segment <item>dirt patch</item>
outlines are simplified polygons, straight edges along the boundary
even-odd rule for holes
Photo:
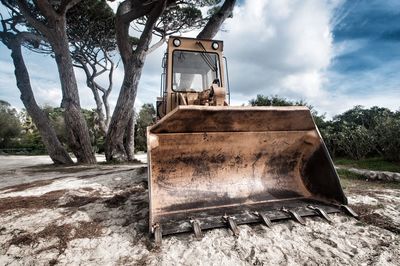
[[[87,192],[91,192],[96,190],[90,187],[84,187],[80,189]]]
[[[88,204],[93,203],[100,199],[100,197],[88,196],[72,196],[70,200],[66,203],[59,206],[61,207],[78,208]]]
[[[40,253],[44,251],[50,250],[54,248],[58,250],[59,254],[63,253],[67,247],[69,242],[74,239],[85,238],[92,238],[100,236],[102,232],[103,227],[99,223],[95,222],[78,222],[77,225],[68,224],[58,225],[54,222],[45,228],[41,231],[37,233],[31,233],[15,236],[8,242],[9,246],[14,245],[19,246],[26,245],[32,246],[38,243],[42,240],[54,239],[55,238],[57,239],[57,243],[36,251],[36,253]]]
[[[9,190],[7,191],[8,193],[12,192],[16,192],[23,191],[30,188],[40,187],[48,185],[54,182],[54,180],[58,179],[60,178],[53,178],[55,179],[39,180],[33,182],[27,183],[11,186],[5,187],[1,189],[0,190],[0,191],[4,191]]]
[[[66,194],[69,190],[56,190],[44,194],[41,196],[12,197],[4,198],[0,198],[0,214],[4,212],[9,210],[20,209],[35,209],[54,208],[58,207],[71,208],[78,208],[97,201],[101,199],[101,197],[95,195],[95,193],[89,196],[79,196],[75,195],[70,197],[67,203],[59,205],[59,199]],[[94,191],[91,188],[90,191]]]
[[[83,166],[77,165],[71,166],[53,165],[44,165],[46,166],[40,165],[36,165],[38,166],[31,166],[25,167],[23,168],[25,172],[30,173],[48,173],[52,172],[65,173],[76,173],[95,169],[98,167],[88,166]]]
[[[124,192],[113,196],[113,197],[104,201],[105,205],[109,208],[117,208],[123,205],[130,197],[135,195],[139,193],[143,193],[146,191],[147,183],[146,185],[143,181],[139,186],[131,188]]]
[[[102,176],[105,175],[111,175],[117,173],[130,172],[134,169],[125,169],[123,170],[116,170],[105,172],[98,173],[85,175],[75,176],[74,177],[81,179],[87,179],[96,177],[100,175]]]
[[[16,197],[0,198],[0,214],[6,211],[16,209],[36,209],[49,208],[53,208],[57,207],[58,203],[58,199],[65,194],[67,190],[56,190],[44,194],[38,197],[29,196],[25,197]]]
[[[19,235],[14,237],[10,240],[9,245],[18,245],[16,246],[25,245],[30,245],[34,242],[36,241],[34,236],[29,234],[25,234],[23,235]]]
[[[116,195],[111,198],[104,201],[105,205],[109,208],[116,208],[122,205],[126,202],[130,195],[129,193],[124,193]]]
[[[357,213],[358,213],[360,221],[365,223],[379,227],[387,230],[392,232],[396,234],[400,234],[400,230],[389,217],[380,215],[380,214],[374,212],[374,210],[378,209],[381,207],[378,205],[358,204],[356,205],[352,205],[351,208]]]

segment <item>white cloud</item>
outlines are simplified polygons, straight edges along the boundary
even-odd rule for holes
[[[331,16],[335,5],[332,1],[298,0],[268,1],[256,0],[246,2],[235,10],[233,18],[227,21],[225,26],[226,32],[219,35],[225,42],[225,53],[229,60],[229,68],[234,99],[242,99],[246,102],[257,94],[269,95],[274,94],[290,98],[301,99],[317,99],[325,95],[322,86],[324,79],[324,72],[329,66],[333,51],[332,38],[330,27]]]

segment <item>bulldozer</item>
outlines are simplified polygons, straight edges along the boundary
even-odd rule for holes
[[[327,149],[310,112],[309,108],[301,106],[267,107],[229,106],[230,100],[229,78],[226,59],[223,55],[223,41],[177,37],[170,37],[167,44],[167,50],[163,59],[160,96],[156,101],[157,123],[147,128],[148,174],[149,196],[149,232],[154,235],[156,244],[160,245],[162,236],[176,233],[193,232],[196,238],[201,238],[204,230],[223,227],[228,227],[235,236],[240,233],[239,224],[262,223],[270,227],[273,221],[292,219],[305,225],[304,216],[319,216],[331,222],[330,213],[345,212],[357,218],[356,213],[347,206],[347,199],[342,189],[339,178]]]

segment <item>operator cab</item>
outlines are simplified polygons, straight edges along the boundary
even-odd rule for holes
[[[230,95],[226,90],[222,49],[223,45],[223,41],[207,40],[203,40],[180,37],[171,37],[168,42],[167,52],[165,54],[162,65],[163,71],[161,82],[161,97],[157,97],[157,118],[160,119],[179,105],[206,105],[221,106],[228,105],[229,101],[225,98]]]
[[[199,92],[211,87],[215,80],[219,83],[220,71],[218,56],[217,54],[213,53],[187,51],[175,50],[173,53],[173,77],[172,90],[180,92]]]

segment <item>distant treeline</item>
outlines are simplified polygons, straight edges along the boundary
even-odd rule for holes
[[[314,108],[303,101],[293,101],[277,96],[267,96],[259,95],[249,103],[254,106],[307,106],[310,108],[316,123],[332,156],[335,157],[347,157],[358,160],[371,156],[380,156],[389,161],[400,161],[400,111],[393,112],[389,109],[375,106],[367,109],[360,106],[356,106],[345,112],[334,117],[330,120],[327,120],[324,115],[319,114]]]
[[[46,150],[38,130],[32,119],[24,109],[19,112],[5,101],[0,100],[0,154],[46,154]],[[136,151],[146,151],[146,127],[155,122],[155,110],[153,104],[144,104],[139,112],[135,116],[135,147]],[[88,126],[92,145],[96,153],[103,153],[105,139],[104,132],[99,128],[98,119],[98,114],[95,110],[81,109]],[[63,108],[46,106],[43,109],[55,129],[57,136],[60,141],[68,150],[67,137],[63,112]]]
[[[254,106],[308,106],[330,152],[333,157],[347,157],[358,160],[367,157],[379,156],[391,161],[400,161],[400,111],[394,112],[386,108],[378,107],[364,108],[360,106],[356,106],[349,110],[328,120],[304,101],[293,101],[277,96],[267,96],[259,95],[248,103]],[[0,153],[40,154],[45,152],[45,148],[36,127],[25,110],[19,112],[13,108],[6,102],[0,100]],[[146,127],[155,122],[155,112],[153,104],[144,104],[139,113],[135,114],[135,151],[146,151]],[[89,128],[92,144],[96,152],[104,153],[104,135],[97,125],[97,111],[82,109],[83,113]],[[43,109],[54,127],[61,142],[68,150],[63,113],[62,108],[44,107]]]

